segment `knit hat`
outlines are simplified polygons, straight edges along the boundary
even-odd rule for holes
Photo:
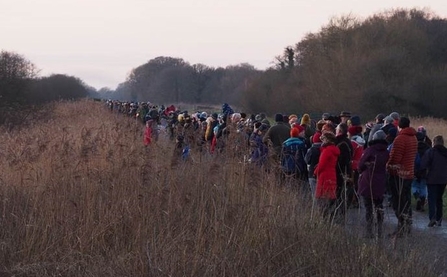
[[[424,138],[425,138],[427,132],[424,126],[420,126],[417,128],[417,132],[419,132],[423,134]]]
[[[296,128],[291,128],[290,133],[290,137],[291,137],[295,138],[299,136],[299,129],[295,127]]]
[[[353,115],[350,119],[351,125],[356,126],[357,126],[361,125],[361,121],[359,116],[355,115],[354,117]]]
[[[383,130],[379,130],[375,132],[373,136],[372,140],[384,140],[386,139],[386,135],[384,131]]]
[[[384,118],[384,124],[389,124],[393,122],[395,120],[390,116],[388,116]]]
[[[283,115],[278,113],[278,114],[275,115],[275,122],[283,122]]]
[[[302,117],[301,121],[301,125],[306,124],[306,125],[310,125],[311,121],[309,114],[304,114]]]
[[[318,132],[316,133],[312,136],[312,143],[320,143],[321,141],[321,137],[320,139],[321,133]]]
[[[292,129],[291,127],[290,136],[293,137],[298,137],[300,133],[301,133],[305,131],[304,127],[303,127],[299,125],[295,125]]]
[[[400,117],[399,113],[395,112],[392,112],[389,116],[393,118],[393,120],[399,120],[400,118]]]

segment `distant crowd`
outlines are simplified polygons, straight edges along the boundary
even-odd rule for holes
[[[147,102],[139,103],[107,101],[110,111],[126,114],[139,120],[145,125],[144,144],[149,147],[158,137],[160,130],[165,130],[175,145],[172,161],[173,166],[178,164],[191,162],[191,151],[208,155],[232,154],[234,158],[248,163],[256,170],[274,171],[282,181],[289,181],[310,193],[325,217],[332,221],[342,221],[347,209],[363,204],[366,210],[365,237],[383,237],[384,199],[388,197],[388,202],[394,210],[398,221],[395,231],[389,236],[400,237],[408,235],[411,231],[413,210],[411,204],[413,196],[416,202],[416,210],[423,212],[428,203],[428,227],[442,226],[443,195],[447,181],[447,149],[444,145],[444,138],[439,135],[430,139],[425,128],[421,126],[414,128],[407,117],[402,117],[395,111],[388,115],[380,113],[376,116],[374,121],[362,124],[359,116],[343,111],[338,115],[322,114],[321,118],[311,119],[310,114],[294,115],[275,114],[273,125],[264,113],[248,115],[242,112],[235,112],[226,102],[219,112],[196,111],[192,113],[180,110],[172,105],[168,107],[154,105]]]

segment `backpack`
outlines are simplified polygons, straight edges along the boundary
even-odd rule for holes
[[[296,174],[299,176],[304,176],[307,172],[307,166],[305,162],[304,157],[305,146],[304,142],[300,140],[295,143],[289,143],[291,144],[286,143],[287,141],[283,144],[281,159],[281,167],[284,173],[289,175],[290,174]]]

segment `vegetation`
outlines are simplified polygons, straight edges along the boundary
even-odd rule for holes
[[[39,71],[33,63],[21,55],[13,52],[1,51],[0,54],[0,124],[18,124],[26,120],[31,113],[36,111],[36,105],[47,103],[51,101],[67,99],[77,99],[86,97],[91,89],[79,79],[75,77],[57,74],[41,78],[38,75]]]
[[[245,94],[245,105],[251,110],[257,110],[259,105],[256,100],[275,99],[276,105],[265,107],[270,114],[280,111],[287,113],[306,112],[337,112],[348,109],[358,114],[374,117],[379,112],[397,110],[404,114],[441,117],[447,117],[443,104],[447,99],[447,55],[447,21],[422,10],[396,10],[374,15],[364,20],[360,20],[352,16],[334,18],[317,33],[310,33],[293,47],[287,47],[283,55],[278,58],[278,67],[265,71]]]
[[[349,235],[340,227],[321,220],[309,201],[298,192],[290,188],[278,186],[275,174],[251,169],[234,158],[235,153],[220,156],[216,159],[193,151],[193,162],[171,168],[172,143],[163,139],[146,149],[142,142],[143,126],[130,118],[111,114],[101,103],[83,101],[51,104],[45,108],[54,113],[31,123],[26,129],[0,130],[0,183],[0,211],[2,227],[0,231],[0,271],[2,276],[280,276],[436,276],[443,269],[441,261],[426,258],[434,247],[428,243],[430,235],[425,236],[416,247],[403,240],[397,249]],[[425,124],[430,134],[439,132],[431,129],[436,125]]]

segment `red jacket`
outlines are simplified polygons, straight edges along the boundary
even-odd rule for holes
[[[409,127],[401,130],[398,134],[394,141],[391,151],[389,160],[387,166],[389,169],[391,175],[397,175],[403,179],[414,179],[414,164],[417,152],[417,144],[416,131],[413,127]]]
[[[358,164],[363,153],[364,147],[356,141],[351,139],[352,149],[353,147],[353,153],[351,163],[352,170],[358,170]],[[365,141],[362,138],[363,142]]]
[[[337,161],[340,154],[340,151],[338,147],[332,144],[327,145],[322,145],[321,150],[319,161],[314,171],[317,178],[316,197],[317,198],[332,199],[336,199],[336,190],[337,186],[336,169]]]

